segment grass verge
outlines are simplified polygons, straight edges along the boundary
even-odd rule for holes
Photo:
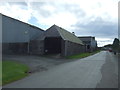
[[[89,53],[83,53],[75,55],[65,57],[68,59],[78,59],[86,57],[97,53],[101,51],[99,50],[100,51],[96,51]]]
[[[25,73],[26,72],[30,69],[25,65],[14,61],[7,61],[3,60],[2,63],[2,85],[8,84],[9,83],[20,79],[28,75],[29,74]]]

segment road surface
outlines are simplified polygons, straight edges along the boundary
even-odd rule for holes
[[[117,88],[118,86],[118,65],[117,60],[118,60],[116,56],[109,52],[105,51],[101,51],[101,52],[94,55],[90,56],[86,58],[81,59],[70,62],[64,63],[46,71],[40,72],[35,73],[21,80],[19,80],[10,84],[3,86],[3,88]]]

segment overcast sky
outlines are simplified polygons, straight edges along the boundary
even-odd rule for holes
[[[98,43],[98,46],[102,46],[106,44],[112,44],[113,40],[118,37],[118,1],[120,0],[21,0],[17,2],[8,2],[7,0],[4,0],[0,1],[0,13],[2,13],[8,16],[12,17],[39,27],[45,30],[54,24],[55,24],[71,32],[76,32],[74,33],[78,36],[95,36]]]

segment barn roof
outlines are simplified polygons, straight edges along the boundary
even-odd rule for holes
[[[33,28],[35,28],[42,31],[46,31],[36,26],[22,21],[11,17],[3,14],[1,12],[0,15],[4,16],[5,17],[9,18],[22,23],[27,25]]]
[[[56,25],[51,26],[54,27],[55,27],[59,33],[63,40],[66,40],[76,43],[83,45],[84,45],[82,41],[76,36],[70,32]]]

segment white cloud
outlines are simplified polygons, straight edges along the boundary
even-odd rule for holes
[[[27,8],[24,9],[23,6],[17,5],[11,5],[8,3],[1,3],[0,8],[0,13],[2,13],[9,16],[20,20],[24,22],[28,22],[28,21],[31,17],[31,11]]]
[[[33,2],[30,0],[26,0],[29,6],[28,7],[26,10],[21,7],[22,6],[12,5],[7,4],[9,3],[1,4],[0,7],[0,12],[8,15],[13,17],[17,17],[23,20],[24,21],[28,21],[29,18],[30,20],[30,16],[32,12],[36,18],[39,19],[41,17],[44,21],[44,18],[46,22],[47,19],[47,21],[52,20],[54,20],[53,21],[50,22],[59,23],[59,21],[61,21],[60,17],[61,18],[64,18],[64,16],[61,17],[62,14],[66,16],[67,15],[69,16],[70,15],[69,20],[75,20],[77,17],[80,22],[85,24],[90,22],[94,20],[98,17],[100,17],[104,20],[106,21],[117,22],[118,9],[117,8],[118,0],[103,0],[105,1],[97,0],[70,0],[72,1],[66,0],[49,0],[51,1],[46,0],[42,0],[40,3],[45,3],[44,5],[38,4],[39,5],[34,4],[30,4]],[[81,17],[78,18],[77,15],[77,13],[71,12],[68,11],[70,7],[65,6],[65,4],[70,6],[75,5],[74,7],[74,11],[75,10],[79,8],[82,9],[85,13],[85,15]],[[44,14],[40,15],[42,13],[44,13],[44,11],[49,12],[49,18],[45,18],[42,17],[46,15]],[[36,13],[38,13],[39,15],[40,16],[39,18],[37,17]],[[79,6],[77,7],[75,9],[75,6]],[[67,13],[65,12],[70,12],[68,13],[70,14]],[[49,23],[50,25],[52,24],[50,23]],[[72,24],[68,25],[71,26],[71,25]],[[77,11],[80,12],[82,11]],[[57,17],[61,16],[58,18]],[[73,18],[70,17],[72,16]],[[52,19],[57,19],[55,20]],[[39,1],[37,2],[39,3]],[[74,21],[73,22],[74,25]],[[73,14],[75,15],[72,15]],[[41,25],[41,22],[40,23]]]
[[[101,47],[108,44],[113,44],[114,39],[106,38],[96,38],[98,46]]]
[[[43,19],[48,20],[46,21],[53,20],[50,22],[56,23],[57,20],[57,24],[58,23],[62,21],[61,20],[60,18],[64,18],[64,16],[62,17],[60,16],[64,13],[69,12],[70,14],[74,14],[73,17],[79,19],[77,20],[84,24],[88,24],[89,22],[93,21],[97,18],[100,17],[105,21],[107,21],[117,23],[118,7],[117,8],[118,0],[114,1],[116,0],[106,0],[102,1],[98,0],[91,0],[93,1],[87,0],[70,0],[72,1],[64,0],[65,1],[59,0],[50,0],[50,2],[49,2],[46,0],[46,2],[42,1],[47,4],[40,6],[34,4],[30,4],[33,9],[35,10],[33,11],[39,12],[39,14],[40,14],[40,12],[39,10],[42,10],[41,12],[44,11],[49,12],[49,18],[42,18]],[[79,16],[78,18],[77,14],[82,11],[79,10],[77,13],[72,12],[68,11],[72,8],[70,6],[74,5],[73,9],[75,9],[73,10],[79,9],[83,10],[85,14],[84,16]],[[72,21],[71,22],[73,21],[70,19],[74,19],[70,17],[71,18],[67,17]],[[59,18],[56,18],[57,15]],[[41,16],[43,15],[40,15],[39,16],[43,17]],[[49,23],[50,25],[52,24],[50,23]],[[71,25],[72,24],[68,25],[71,26]],[[69,5],[68,7],[66,6]],[[45,17],[45,14],[43,14],[44,15]],[[35,16],[38,18],[36,15]],[[54,20],[55,18],[56,20]],[[74,25],[74,22],[73,23]]]
[[[53,16],[39,19],[39,23],[48,25],[49,26],[53,25],[54,24],[55,24],[62,27],[66,28],[71,26],[71,25],[76,23],[77,19],[70,13],[58,13],[60,14],[51,15]]]
[[[101,30],[100,29],[100,28],[103,29],[105,25],[105,28],[106,29],[110,29],[108,28],[107,28],[106,22],[108,22],[112,24],[107,26],[111,26],[115,27],[117,23],[118,15],[118,0],[103,0],[105,1],[97,0],[39,0],[25,0],[26,4],[27,5],[9,4],[11,3],[2,2],[0,5],[0,13],[7,15],[25,22],[27,22],[32,18],[30,17],[35,17],[40,25],[44,25],[49,26],[44,28],[46,29],[47,28],[54,24],[58,25],[70,31],[73,31],[82,33],[82,31],[86,31],[85,32],[83,35],[91,35],[93,34],[86,33],[91,31],[88,31],[90,30],[94,31],[96,29],[98,31],[95,33],[93,33],[97,35],[93,35],[94,36],[95,36],[99,35],[97,34],[96,33],[100,33],[105,30]],[[102,22],[98,22],[98,18],[99,18],[103,21]],[[99,27],[94,26],[94,23],[96,26],[96,23],[101,24],[97,26]],[[91,28],[90,24],[93,23]],[[109,36],[105,36],[103,37],[108,37],[109,39]],[[100,41],[100,39],[96,39],[99,41]],[[81,27],[81,26],[85,26],[86,27]],[[79,27],[77,25],[81,25]],[[108,34],[104,34],[102,35],[106,35]],[[105,42],[102,43],[106,44]],[[79,32],[78,29],[78,27],[79,28]],[[111,30],[112,32],[114,31],[112,30]],[[90,29],[88,30],[89,27]],[[111,28],[114,29],[116,28]],[[105,33],[107,32],[102,32]],[[102,38],[101,39],[102,41]],[[107,40],[106,41],[107,43]]]

